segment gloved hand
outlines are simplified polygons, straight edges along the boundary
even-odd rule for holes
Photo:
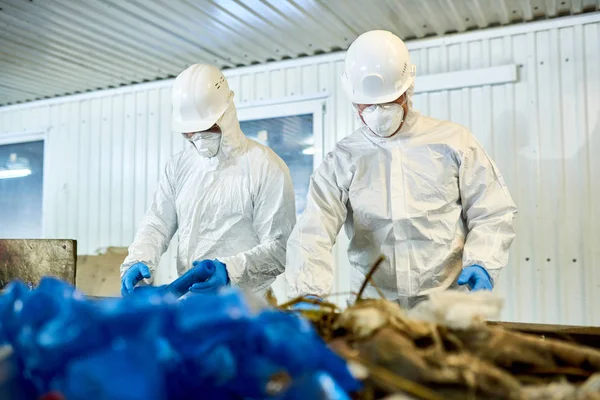
[[[318,310],[320,309],[319,305],[305,302],[300,302],[295,304],[290,308],[293,310],[297,311],[314,310]],[[303,298],[308,299],[319,301],[317,302],[322,302],[322,299],[316,296],[312,295],[308,295]]]
[[[189,290],[193,284],[207,281],[214,273],[216,268],[215,263],[209,262],[195,262],[193,267],[184,274],[170,284],[168,286],[167,291],[174,294],[179,298],[189,293]]]
[[[123,276],[121,281],[122,285],[121,289],[121,293],[123,297],[133,293],[135,287],[143,278],[149,279],[151,276],[151,274],[148,266],[143,263],[139,262],[130,267]]]
[[[473,265],[468,267],[464,268],[460,275],[459,275],[457,283],[460,285],[468,284],[472,291],[485,290],[493,290],[493,285],[490,276],[486,270],[482,267],[478,265]]]
[[[193,284],[189,289],[190,292],[198,294],[215,293],[221,288],[230,284],[230,282],[225,264],[222,263],[215,259],[216,260],[198,260],[193,262],[193,269],[206,270],[214,270],[214,273],[206,281]]]

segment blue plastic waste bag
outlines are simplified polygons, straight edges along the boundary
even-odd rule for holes
[[[116,299],[90,300],[69,285],[53,278],[44,278],[38,287],[31,290],[20,282],[10,283],[0,297],[0,342],[10,346],[14,352],[10,362],[14,379],[3,384],[0,365],[0,390],[22,390],[24,400],[29,393],[35,398],[54,391],[70,400],[89,399],[129,399],[174,400],[194,398],[243,399],[289,399],[312,398],[327,400],[346,399],[349,393],[359,390],[361,385],[350,373],[345,362],[330,350],[317,334],[310,323],[297,315],[265,307],[260,309],[239,289],[227,288],[218,293],[196,295],[180,300],[178,294],[162,288],[136,290],[131,296]]]

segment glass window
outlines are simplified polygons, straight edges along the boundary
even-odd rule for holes
[[[0,145],[0,238],[40,238],[42,234],[42,206],[43,184],[43,158],[44,142],[39,140],[34,142]]]
[[[287,164],[291,173],[294,188],[297,214],[301,214],[305,207],[310,177],[313,171],[315,149],[314,147],[313,114],[244,121],[240,122],[241,129],[246,136],[273,149]]]

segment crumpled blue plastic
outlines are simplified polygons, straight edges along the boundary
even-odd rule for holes
[[[0,344],[13,346],[12,358],[0,362],[9,362],[21,372],[18,377],[21,386],[33,387],[33,398],[52,391],[60,392],[68,399],[149,399],[153,400],[203,398],[236,399],[349,399],[348,394],[360,389],[361,385],[350,373],[345,362],[330,350],[307,321],[295,314],[268,308],[253,312],[242,292],[234,288],[227,288],[217,294],[194,295],[178,302],[176,295],[163,290],[143,290],[121,299],[90,300],[71,286],[54,278],[44,278],[36,289],[31,290],[21,282],[11,282],[0,297]],[[273,376],[288,376],[287,384],[274,391],[269,384]],[[7,383],[0,380],[0,393],[6,393]]]

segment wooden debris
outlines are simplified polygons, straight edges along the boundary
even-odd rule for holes
[[[76,266],[76,242],[72,240],[38,239],[0,239],[0,289],[13,280],[20,280],[32,287],[38,285],[43,276],[52,276],[58,278],[71,284],[75,284]]]

